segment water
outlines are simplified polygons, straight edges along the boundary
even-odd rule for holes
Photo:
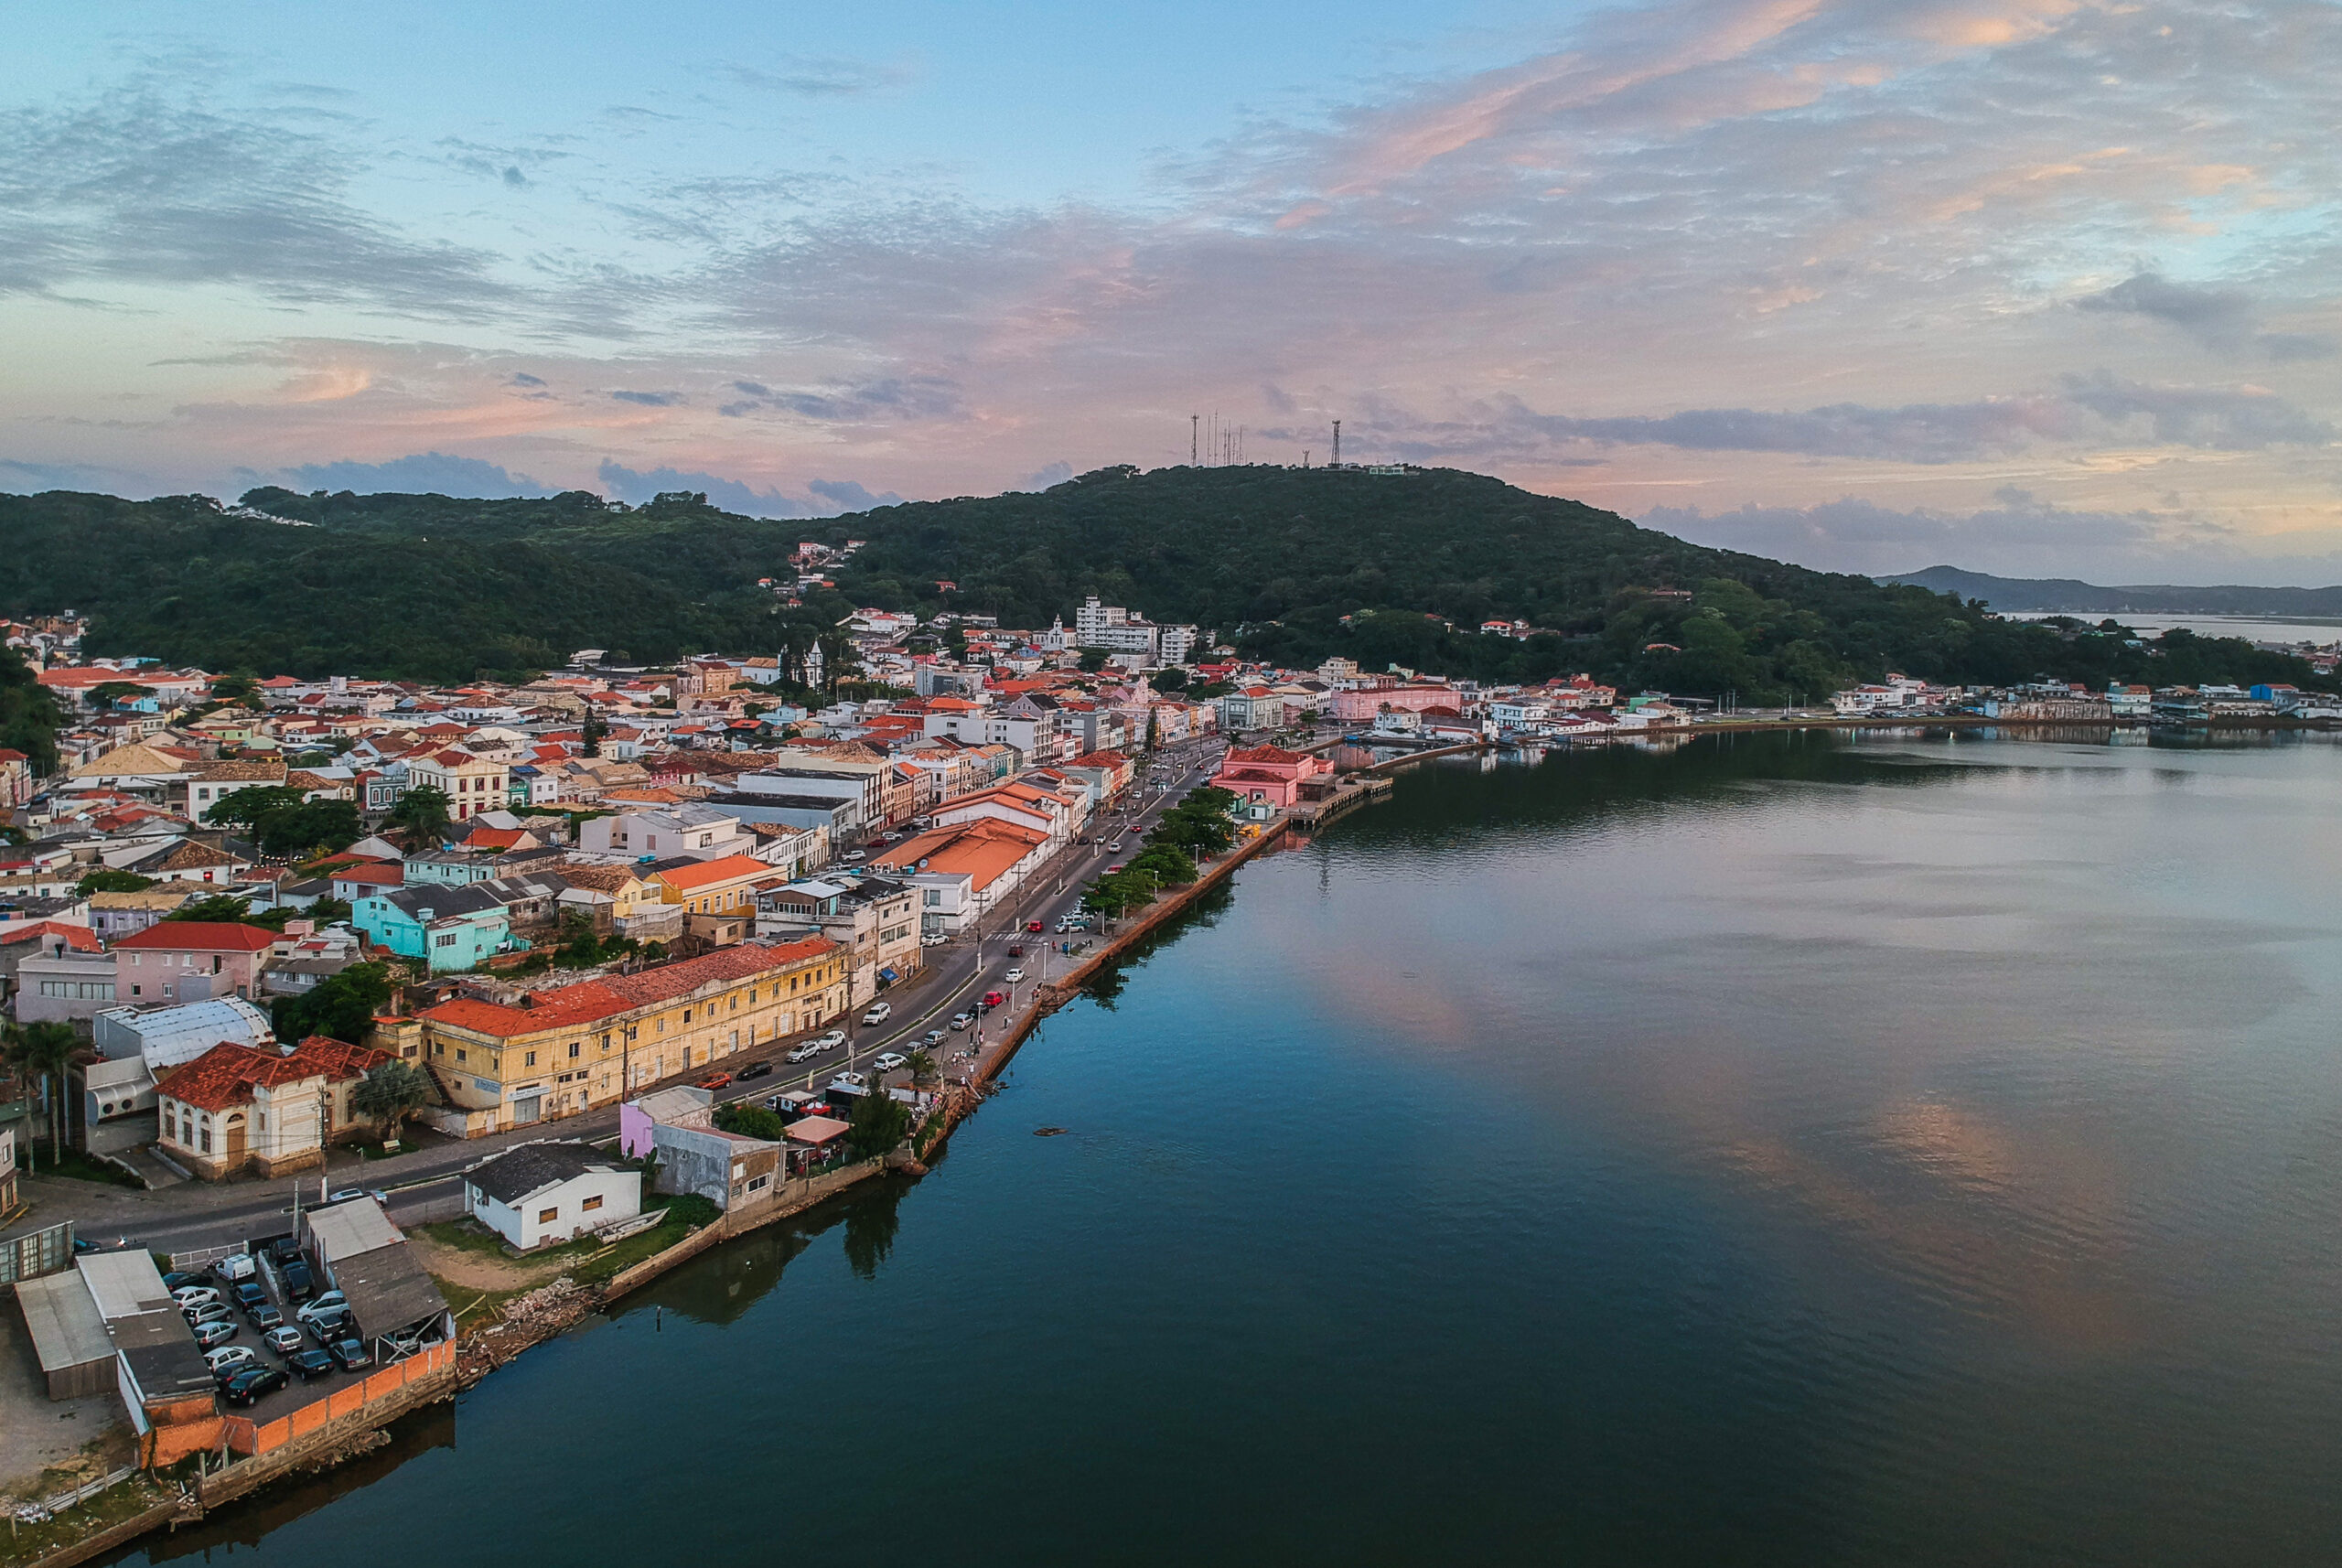
[[[2314,736],[2206,746],[1816,733],[1557,756],[1541,766],[1430,764],[1306,848],[1255,863],[1191,925],[1047,1026],[936,1173],[713,1253],[585,1331],[526,1355],[382,1455],[181,1533],[133,1561],[202,1555],[323,1568],[423,1550],[440,1568],[608,1563],[1064,1563],[2263,1564],[2332,1561],[2342,1549],[2342,1051],[2337,748]]]
[[[2207,638],[2234,638],[2260,643],[2330,645],[2342,640],[2342,620],[2242,616],[2120,614],[2112,617],[2147,639],[2157,638],[2168,629],[2184,628]],[[2015,620],[2047,619],[2052,613],[2069,613],[2092,625],[2108,617],[2098,613],[2067,612],[2004,612],[2005,618]]]

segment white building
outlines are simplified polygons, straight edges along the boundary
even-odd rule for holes
[[[622,1168],[581,1144],[550,1144],[520,1146],[477,1167],[465,1176],[465,1210],[520,1251],[563,1242],[640,1214],[640,1172]]]

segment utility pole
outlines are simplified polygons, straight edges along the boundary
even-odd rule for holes
[[[1338,468],[1340,465],[1340,441],[1341,421],[1338,419],[1332,422],[1332,453],[1328,467]]]
[[[1199,455],[1199,414],[1191,413],[1191,445],[1190,466],[1198,466]]]

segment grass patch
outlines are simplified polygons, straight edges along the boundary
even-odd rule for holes
[[[143,1475],[122,1481],[81,1507],[75,1507],[42,1524],[16,1523],[9,1535],[0,1536],[0,1565],[28,1564],[126,1520],[167,1499],[165,1492]]]
[[[44,1147],[34,1151],[32,1158],[24,1162],[33,1174],[58,1176],[145,1191],[144,1183],[119,1166],[93,1157],[80,1150],[69,1147],[63,1149],[58,1157],[52,1159],[48,1149]]]

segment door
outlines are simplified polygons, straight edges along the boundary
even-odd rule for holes
[[[542,1098],[541,1092],[515,1099],[512,1102],[512,1121],[515,1125],[532,1123],[541,1118]]]
[[[225,1156],[231,1168],[241,1165],[247,1153],[246,1125],[242,1114],[237,1113],[228,1117],[224,1125]]]

